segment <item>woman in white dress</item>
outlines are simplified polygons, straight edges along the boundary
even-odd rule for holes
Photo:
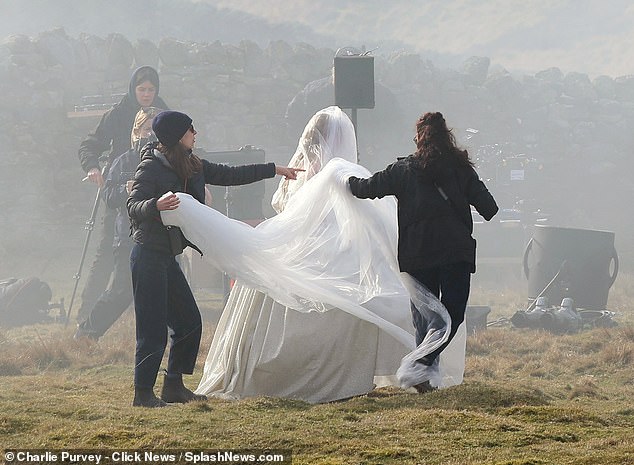
[[[295,181],[282,181],[271,202],[279,214],[254,228],[226,218],[211,209],[189,212],[185,197],[180,208],[167,214],[178,218],[163,218],[164,222],[179,225],[188,239],[198,245],[212,263],[238,278],[216,328],[197,393],[235,399],[262,395],[298,399],[313,403],[333,401],[367,393],[377,385],[399,384],[395,376],[400,363],[402,373],[408,371],[401,359],[415,348],[408,295],[396,264],[396,206],[393,199],[362,201],[350,197],[345,180],[351,175],[369,172],[355,163],[357,152],[353,125],[343,110],[333,106],[318,112],[307,124],[288,167],[305,169]],[[461,383],[464,359],[464,344],[452,364],[453,372],[417,373],[401,376],[400,385],[410,387],[422,376],[426,379],[436,377],[435,386]],[[424,351],[431,350],[445,339],[445,325],[424,343]],[[421,290],[431,307],[447,315],[441,304]]]

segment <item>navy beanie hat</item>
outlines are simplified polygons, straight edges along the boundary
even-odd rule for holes
[[[161,143],[167,147],[172,147],[177,145],[180,140],[190,128],[192,124],[192,119],[187,115],[180,112],[168,110],[160,113],[154,118],[152,125],[153,132]]]

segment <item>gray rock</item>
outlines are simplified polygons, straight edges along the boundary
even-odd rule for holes
[[[487,57],[472,56],[464,62],[463,67],[464,80],[465,84],[478,86],[483,85],[487,78],[490,64],[490,59]]]
[[[262,76],[269,75],[271,71],[271,57],[263,51],[255,42],[244,40],[240,44],[240,48],[244,49],[244,54],[245,64],[244,71],[246,75],[257,76]]]
[[[27,54],[36,53],[37,49],[35,45],[28,36],[22,35],[11,35],[2,41],[2,45],[8,48],[11,54]]]
[[[634,75],[627,75],[615,78],[615,88],[617,100],[620,100],[628,102],[634,102]]]
[[[390,56],[390,59],[384,63],[384,69],[380,71],[383,76],[382,82],[388,87],[396,89],[406,87],[413,83],[423,80],[431,80],[433,72],[428,62],[424,61],[419,54],[404,52],[400,52]]]
[[[190,57],[191,44],[172,38],[163,38],[159,43],[158,47],[160,59],[162,63],[169,67],[180,67],[192,64],[193,61]]]
[[[505,105],[516,103],[521,101],[521,92],[522,86],[509,72],[504,71],[489,75],[485,82],[484,86]]]
[[[94,72],[94,69],[90,65],[90,61],[87,49],[85,43],[79,40],[72,40],[73,54],[75,58],[75,67],[76,71],[84,73],[87,72]]]
[[[229,69],[234,71],[238,70],[242,71],[245,67],[245,52],[242,48],[229,44],[225,44],[224,47],[227,58],[227,64]]]
[[[316,79],[331,75],[333,66],[333,59],[334,53],[326,62],[325,53],[319,51],[312,46],[304,43],[298,43],[294,49],[294,55],[284,64],[284,68],[290,80],[298,83],[305,84]]]
[[[265,51],[269,55],[273,64],[284,64],[293,57],[294,53],[292,46],[285,41],[281,40],[277,40],[275,41],[271,41]]]
[[[598,94],[587,75],[576,72],[569,72],[565,77],[563,81],[563,90],[565,94],[577,99],[588,101],[594,101],[598,99]]]
[[[535,78],[549,82],[554,83],[562,82],[564,77],[563,71],[556,67],[552,67],[545,70],[539,72],[535,74]]]
[[[127,74],[132,67],[135,59],[134,48],[128,39],[121,34],[117,33],[109,35],[106,40],[107,47],[108,47],[107,61],[109,69],[118,71],[123,70]]]
[[[58,28],[51,31],[41,33],[35,41],[35,45],[40,54],[44,57],[45,63],[50,66],[58,64],[62,65],[69,74],[74,73],[76,69],[75,52],[75,48],[73,42],[62,28]]]
[[[595,78],[592,83],[596,91],[599,98],[604,99],[612,99],[616,98],[616,87],[614,79],[606,75],[602,75]]]
[[[146,39],[138,39],[134,45],[134,62],[136,67],[145,66],[150,66],[158,70],[160,60],[158,46],[153,42]]]
[[[96,36],[87,34],[80,34],[79,41],[83,44],[88,60],[88,66],[93,69],[103,71],[108,67],[108,49],[106,40]]]
[[[222,44],[218,41],[214,41],[213,43],[196,44],[194,51],[195,57],[195,61],[200,64],[208,65],[212,65],[218,74],[222,69],[226,72],[229,70],[228,65],[228,59],[226,51]]]

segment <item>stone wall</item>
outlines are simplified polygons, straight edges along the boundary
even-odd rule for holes
[[[146,64],[158,68],[161,78],[160,94],[171,108],[190,113],[199,132],[198,143],[205,151],[234,150],[248,143],[265,149],[267,160],[283,163],[290,158],[300,133],[289,131],[285,115],[288,103],[308,82],[330,75],[334,51],[276,40],[263,49],[249,40],[235,44],[186,42],[166,37],[157,44],[143,39],[132,43],[121,35],[69,37],[63,30],[51,30],[34,37],[10,36],[0,43],[0,189],[0,224],[4,233],[0,239],[0,278],[10,273],[9,265],[30,255],[40,269],[49,269],[61,256],[73,262],[79,257],[84,236],[82,226],[94,199],[94,187],[80,182],[82,174],[77,158],[78,144],[96,125],[100,117],[78,111],[90,104],[115,101],[126,91],[133,68]],[[501,192],[506,181],[498,174],[514,163],[527,164],[538,173],[521,194],[536,197],[540,208],[548,210],[557,225],[616,230],[626,256],[631,253],[632,221],[626,213],[633,192],[629,178],[634,121],[634,76],[590,78],[583,74],[553,68],[521,77],[492,66],[488,57],[472,57],[459,69],[440,69],[419,54],[401,53],[375,57],[375,80],[394,100],[389,109],[378,104],[376,110],[359,110],[360,161],[373,171],[412,149],[413,123],[420,113],[431,110],[443,111],[459,142],[477,159],[479,171],[500,194],[506,208],[516,199]],[[276,186],[267,182],[267,196]]]

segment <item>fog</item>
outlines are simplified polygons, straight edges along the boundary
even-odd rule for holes
[[[107,106],[126,92],[131,71],[141,63],[156,66],[161,76],[160,94],[171,107],[192,115],[200,132],[199,147],[202,152],[231,151],[248,144],[263,148],[267,162],[287,163],[310,113],[335,102],[317,98],[294,118],[285,118],[288,104],[307,84],[329,76],[335,50],[348,46],[373,50],[376,98],[376,109],[359,109],[358,130],[360,162],[373,172],[412,150],[413,123],[420,112],[442,110],[459,143],[469,150],[477,169],[498,200],[502,211],[491,224],[476,224],[480,280],[525,289],[522,261],[535,224],[614,232],[621,272],[630,272],[634,249],[634,217],[630,203],[634,193],[631,183],[634,103],[632,7],[625,1],[469,1],[428,2],[414,10],[410,2],[312,1],[283,2],[225,1],[86,1],[4,0],[0,4],[0,143],[3,147],[0,164],[0,278],[37,276],[51,284],[56,299],[69,298],[87,232],[84,227],[97,191],[84,178],[77,156],[78,145],[99,122],[99,115],[77,113],[95,102]],[[272,215],[268,202],[276,184],[266,181],[261,216]],[[93,256],[90,249],[83,268],[86,274]],[[222,210],[223,200],[219,192],[216,205]]]
[[[627,0],[603,2],[597,0],[521,1],[454,0],[446,2],[425,2],[413,9],[410,1],[399,0],[387,3],[380,1],[298,1],[291,4],[284,0],[261,2],[250,0],[145,0],[137,2],[114,0],[107,3],[92,1],[60,0],[53,2],[45,0],[4,0],[0,6],[0,30],[3,36],[14,34],[34,35],[61,25],[73,37],[83,32],[103,36],[119,31],[130,39],[145,38],[156,41],[168,35],[183,40],[237,42],[243,39],[254,40],[264,47],[271,40],[303,41],[318,47],[337,48],[341,46],[366,44],[369,50],[378,47],[381,54],[401,49],[417,51],[441,65],[456,65],[471,55],[486,56],[510,71],[534,72],[555,66],[565,71],[576,71],[595,76],[606,74],[614,77],[631,73],[633,60],[629,52],[634,44],[634,32],[631,27],[634,9]]]

